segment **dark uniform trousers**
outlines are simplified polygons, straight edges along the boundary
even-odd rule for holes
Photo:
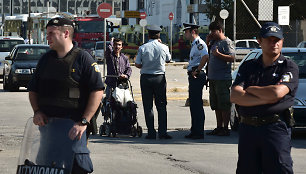
[[[166,107],[167,103],[166,94],[166,81],[165,74],[142,74],[141,77],[140,81],[142,97],[143,104],[146,123],[148,130],[148,135],[153,137],[156,136],[156,132],[154,126],[153,100],[153,97],[155,101],[155,105],[158,113],[158,132],[159,136],[163,136],[166,135],[167,127],[167,112]]]
[[[292,170],[293,163],[292,159],[290,155],[291,149],[290,136],[291,138],[291,128],[288,128],[285,122],[279,121],[274,123],[258,126],[254,126],[241,123],[239,129],[239,141],[238,150],[239,156],[236,173],[239,174],[279,174],[293,174],[293,168]]]
[[[203,94],[203,88],[206,83],[206,76],[205,72],[201,71],[199,75],[195,78],[190,75],[189,75],[188,79],[189,83],[189,100],[190,104],[191,122],[191,134],[194,135],[200,135],[200,136],[204,135],[204,127],[205,115],[203,107],[203,102],[202,98]]]

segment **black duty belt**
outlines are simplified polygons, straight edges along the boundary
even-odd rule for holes
[[[186,73],[190,76],[191,76],[193,71],[189,71]],[[202,72],[204,72],[204,70],[199,71]]]
[[[240,121],[242,123],[253,126],[260,126],[269,124],[281,121],[281,120],[278,114],[275,114],[271,116],[259,117],[245,116],[241,116]]]

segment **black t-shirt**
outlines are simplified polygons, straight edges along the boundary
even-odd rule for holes
[[[272,104],[261,105],[248,107],[244,106],[238,106],[238,114],[246,116],[264,116],[270,114],[280,113],[286,109],[292,106],[294,102],[294,98],[297,90],[298,84],[299,72],[298,67],[292,60],[288,59],[281,55],[273,64],[272,66],[264,67],[262,61],[262,56],[255,60],[255,59],[245,62],[240,67],[235,80],[232,86],[239,85],[245,89],[250,86],[266,86],[270,85],[281,84],[285,85],[289,88],[290,92],[284,96],[281,100],[276,103]]]
[[[99,68],[97,64],[90,54],[85,51],[81,50],[78,55],[72,67],[72,71],[71,76],[73,79],[79,83],[80,91],[80,96],[79,100],[80,106],[77,110],[73,109],[68,109],[60,107],[51,106],[46,108],[40,108],[47,116],[52,117],[69,117],[76,121],[80,120],[84,112],[88,102],[89,95],[92,91],[104,89],[104,85],[101,78],[101,74]],[[51,50],[44,55],[42,57],[38,63],[37,68],[28,86],[28,91],[32,91],[39,94],[39,86],[40,74],[43,70],[43,67],[47,66],[47,59],[51,57],[54,58],[59,59],[55,50]],[[77,48],[75,46],[71,51],[67,53],[67,55],[71,54],[72,50]]]

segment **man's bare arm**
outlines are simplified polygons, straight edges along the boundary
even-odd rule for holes
[[[247,92],[263,100],[272,101],[270,102],[274,101],[274,103],[282,99],[285,95],[289,93],[290,90],[289,89],[286,85],[280,84],[278,85],[260,86],[251,86],[246,89],[246,93]]]
[[[268,100],[264,100],[256,96],[249,93],[243,89],[243,87],[236,85],[237,86],[233,86],[231,89],[230,101],[233,103],[237,104],[241,106],[254,106],[268,104],[275,103],[275,101]]]

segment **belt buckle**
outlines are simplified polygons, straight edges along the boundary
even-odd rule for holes
[[[253,126],[259,126],[260,125],[259,120],[259,118],[257,117],[250,117],[251,122],[255,125]]]

